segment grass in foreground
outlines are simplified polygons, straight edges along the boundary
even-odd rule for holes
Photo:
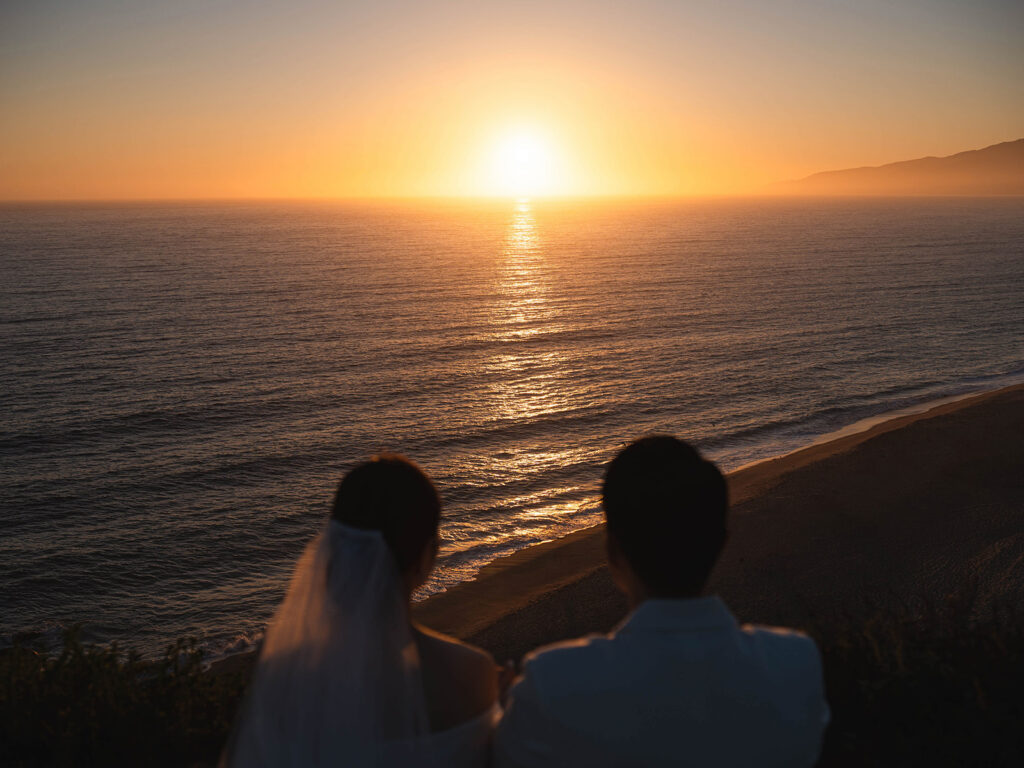
[[[246,682],[241,674],[211,674],[203,670],[201,654],[193,641],[180,641],[169,648],[159,662],[143,662],[136,653],[122,654],[116,645],[106,647],[82,645],[74,629],[66,635],[62,653],[48,656],[18,646],[0,655],[0,764],[22,766],[142,766],[184,766],[214,764],[228,732]]]
[[[917,610],[883,611],[819,622],[811,631],[822,649],[828,695],[833,716],[820,766],[1024,765],[1024,700],[1019,690],[1024,681],[1024,612],[1018,606],[990,609],[979,619],[972,598],[960,596],[940,605]],[[216,764],[246,683],[243,672],[204,672],[195,643],[178,642],[159,662],[146,663],[115,648],[83,646],[71,632],[60,655],[45,656],[19,647],[0,654],[0,763],[16,766],[63,765],[154,765],[195,766]]]
[[[1024,682],[1024,609],[1014,602],[991,606],[979,615],[975,593],[968,589],[939,604],[925,604],[919,609],[876,611],[862,621],[852,617],[824,622],[810,630],[822,649],[827,695],[833,713],[820,766],[1024,766],[1024,699],[1019,692]]]

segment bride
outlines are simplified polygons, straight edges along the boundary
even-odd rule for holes
[[[400,456],[382,455],[353,469],[340,483],[330,519],[299,560],[286,597],[267,630],[253,679],[221,764],[234,767],[321,766],[486,766],[491,732],[499,715],[496,665],[487,653],[412,623],[409,617],[410,594],[427,579],[436,557],[440,502],[433,484],[414,463]]]

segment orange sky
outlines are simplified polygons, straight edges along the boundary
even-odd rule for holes
[[[1024,136],[1024,2],[928,0],[840,2],[726,0],[716,3],[636,2],[379,3],[154,2],[41,0],[0,9],[0,199],[432,196],[518,192],[498,170],[502,143],[510,134],[537,138],[545,180],[524,192],[560,194],[687,194],[757,192],[766,184],[822,170],[951,153]]]

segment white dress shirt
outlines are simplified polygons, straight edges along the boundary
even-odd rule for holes
[[[814,641],[790,630],[740,626],[720,598],[644,601],[615,632],[553,645],[526,656],[522,676],[512,688],[495,740],[495,768],[536,768],[555,766],[811,766],[817,759],[829,712],[824,696],[820,658]]]

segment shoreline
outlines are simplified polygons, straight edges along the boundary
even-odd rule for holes
[[[941,596],[964,580],[973,566],[980,575],[987,563],[1014,590],[1024,581],[1023,566],[1012,559],[1013,544],[1024,543],[1024,481],[1017,481],[1016,425],[1024,440],[1024,415],[1000,416],[1000,410],[1024,414],[1024,383],[943,398],[856,422],[792,452],[743,465],[727,474],[731,500],[731,539],[710,583],[710,590],[724,595],[742,621],[798,625],[823,611],[852,608],[861,602]],[[414,605],[413,616],[427,626],[487,648],[500,660],[514,658],[539,645],[582,634],[608,631],[627,611],[604,566],[603,526],[597,525],[499,558],[480,570],[476,577]],[[977,530],[958,519],[952,497],[994,519],[976,518]],[[932,535],[936,526],[951,533],[945,546]],[[914,508],[879,518],[879,511]],[[961,454],[965,441],[974,448]]]
[[[1016,386],[1024,383],[1024,368],[1015,371],[975,380],[949,383],[921,400],[898,398],[878,412],[858,417],[848,423],[819,432],[811,432],[787,446],[777,446],[769,453],[734,464],[725,459],[720,461],[706,451],[704,455],[719,464],[725,474],[730,474],[758,464],[777,460],[811,447],[865,431],[877,425],[903,416],[921,414],[941,405],[958,402]],[[523,551],[551,543],[601,525],[601,523],[587,523],[579,528],[572,528],[549,539],[527,544],[519,549],[511,549],[483,563],[466,579],[445,584],[438,590],[422,596],[413,596],[414,603],[419,604],[476,579],[482,571],[494,563]],[[595,497],[580,504],[597,509],[597,517],[601,516],[599,499]],[[759,448],[751,452],[758,454]]]
[[[1024,384],[1024,373],[1019,373],[998,376],[992,380],[997,386],[973,387],[955,394],[939,395],[908,405],[889,408],[878,413],[860,418],[846,425],[809,438],[807,442],[795,448],[744,463],[729,470],[727,474],[731,474],[759,464],[785,458],[808,448],[826,444],[839,439],[860,434],[895,419],[925,414],[937,407],[960,402],[1010,389]]]

